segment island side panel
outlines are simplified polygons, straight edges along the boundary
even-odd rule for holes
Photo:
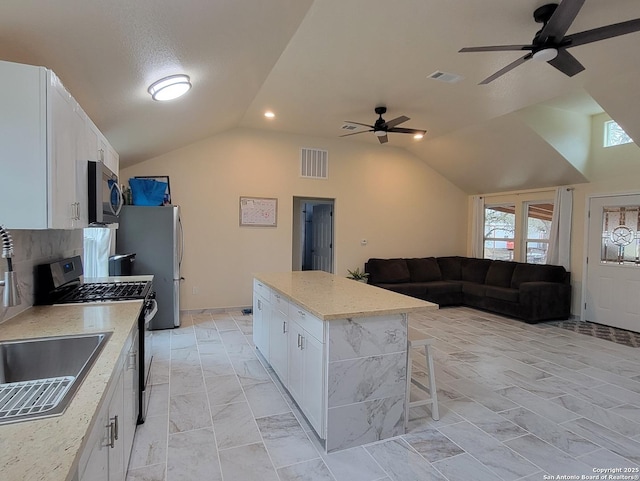
[[[329,452],[356,446],[404,434],[404,407],[406,383],[407,343],[407,314],[390,315],[328,321],[327,408],[327,428],[325,449]]]

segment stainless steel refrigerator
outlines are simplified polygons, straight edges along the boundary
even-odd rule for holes
[[[121,254],[136,253],[132,275],[154,275],[153,285],[159,310],[151,322],[150,329],[166,329],[180,326],[180,267],[184,251],[182,226],[179,213],[179,206],[163,206],[153,207],[124,205],[120,213],[118,230],[116,236],[116,253]]]

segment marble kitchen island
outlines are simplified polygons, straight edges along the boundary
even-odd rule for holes
[[[257,348],[274,370],[325,445],[326,452],[343,449],[399,435],[404,433],[404,409],[406,382],[408,313],[439,307],[435,304],[320,271],[279,272],[254,274],[253,310],[254,340]]]

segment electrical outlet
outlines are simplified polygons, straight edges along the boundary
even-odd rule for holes
[[[194,295],[198,295],[199,293],[199,287],[195,286],[193,286],[192,289],[192,294]]]

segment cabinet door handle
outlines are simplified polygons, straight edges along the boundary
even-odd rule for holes
[[[119,434],[118,436],[119,428],[118,416],[117,414],[114,418],[115,424],[115,440],[118,440]]]
[[[300,310],[298,310],[298,312],[301,317],[305,317],[305,312],[304,312]]]
[[[297,347],[300,348],[301,348],[301,336],[299,333],[297,336]]]
[[[262,308],[261,301],[259,298],[257,302],[258,308],[258,310],[261,310]]]
[[[284,335],[287,331],[286,330],[286,321],[283,321],[283,333]]]
[[[108,447],[113,448],[115,447],[115,442],[116,438],[115,433],[116,435],[115,428],[115,422],[113,421],[106,426],[109,431],[109,441],[107,445]],[[113,419],[115,418],[111,418],[109,419]]]
[[[137,364],[137,351],[135,351],[129,354],[129,365],[127,368],[127,370],[135,369]]]
[[[301,336],[300,345],[300,349],[302,350],[304,349],[304,345],[305,337],[301,335],[300,338]]]

